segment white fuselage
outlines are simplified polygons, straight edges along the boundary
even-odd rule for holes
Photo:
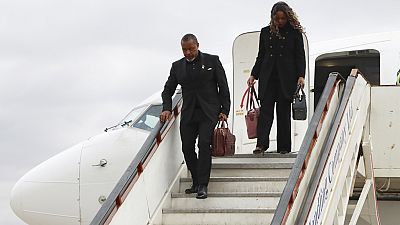
[[[76,224],[88,224],[109,194],[139,150],[157,121],[161,103],[160,92],[155,97],[147,100],[133,111],[115,127],[106,132],[90,138],[47,160],[30,171],[18,181],[13,190],[11,198],[11,205],[15,213],[23,220],[31,225]],[[308,98],[308,118],[311,118],[314,107],[314,93],[316,77],[316,61],[326,63],[319,68],[326,70],[330,67],[340,66],[337,59],[346,59],[346,55],[369,55],[363,50],[373,50],[371,60],[379,58],[379,85],[394,85],[396,81],[396,74],[400,67],[400,32],[391,32],[354,37],[312,44],[309,49],[306,42],[306,51],[309,55],[306,78],[306,89]],[[233,104],[231,112],[231,125],[237,138],[237,153],[250,153],[255,144],[254,140],[247,139],[244,121],[244,109],[240,108],[240,100],[246,87],[246,81],[254,64],[258,46],[258,31],[239,36],[235,41],[233,52],[236,58],[233,67]],[[308,124],[307,121],[293,121],[292,128],[293,151],[299,149]],[[275,132],[274,127],[270,134],[274,137]],[[348,67],[352,66],[350,61]]]

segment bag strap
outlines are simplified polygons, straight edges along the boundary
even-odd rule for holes
[[[256,108],[256,106],[255,102],[256,102],[259,109],[260,106],[257,94],[255,89],[254,86],[251,86],[250,89],[250,104],[249,102],[247,107],[246,105],[246,108],[247,112],[250,108],[250,110]]]
[[[252,93],[253,95],[252,90],[252,88],[251,87],[253,86],[248,87],[250,88],[249,91],[247,98],[246,109],[246,111],[250,111],[248,110],[251,109],[252,105],[252,98],[253,100]]]
[[[245,98],[248,94],[250,90],[250,86],[249,86],[244,93],[242,97],[242,98],[241,102],[240,107],[243,108],[243,103]]]
[[[260,107],[259,100],[256,91],[253,84],[247,88],[242,97],[242,98],[241,102],[240,107],[243,108],[244,104],[243,105],[245,98],[246,100],[246,111],[250,110],[256,107],[255,101],[256,102],[258,107]]]

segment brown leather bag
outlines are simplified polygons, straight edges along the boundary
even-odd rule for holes
[[[254,86],[249,86],[242,98],[241,104],[240,107],[243,108],[243,103],[245,98],[247,97],[246,109],[247,113],[245,116],[245,120],[247,129],[247,134],[249,139],[252,139],[257,138],[257,128],[258,120],[260,112],[260,106]]]
[[[217,125],[216,129],[214,130],[213,139],[212,152],[212,156],[231,156],[235,154],[235,143],[236,139],[234,135],[229,130],[227,122],[223,120],[220,120]]]

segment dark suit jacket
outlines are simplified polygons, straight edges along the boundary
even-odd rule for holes
[[[225,72],[218,56],[203,53],[199,51],[199,54],[201,66],[201,72],[195,77],[189,77],[186,73],[187,61],[183,58],[173,63],[170,72],[170,74],[162,92],[163,106],[163,111],[167,110],[172,111],[172,96],[174,93],[178,84],[180,84],[182,88],[183,105],[182,108],[181,121],[186,122],[190,121],[197,103],[210,120],[216,122],[220,111],[228,116],[230,108],[230,95]]]
[[[304,77],[305,73],[305,56],[303,40],[301,32],[295,29],[288,23],[281,31],[281,38],[278,37],[270,32],[270,28],[269,26],[262,28],[260,35],[259,48],[257,59],[251,73],[255,78],[259,80],[259,96],[261,99],[265,97],[264,94],[271,74],[275,65],[281,82],[281,87],[285,96],[289,101],[292,97],[296,89],[298,79],[300,76]]]

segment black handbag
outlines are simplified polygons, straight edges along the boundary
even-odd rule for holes
[[[293,94],[292,112],[292,116],[294,120],[306,120],[307,116],[307,111],[306,96],[302,87],[300,86],[302,85],[298,85],[298,86],[294,95]],[[300,92],[301,90],[301,94],[300,96]]]

